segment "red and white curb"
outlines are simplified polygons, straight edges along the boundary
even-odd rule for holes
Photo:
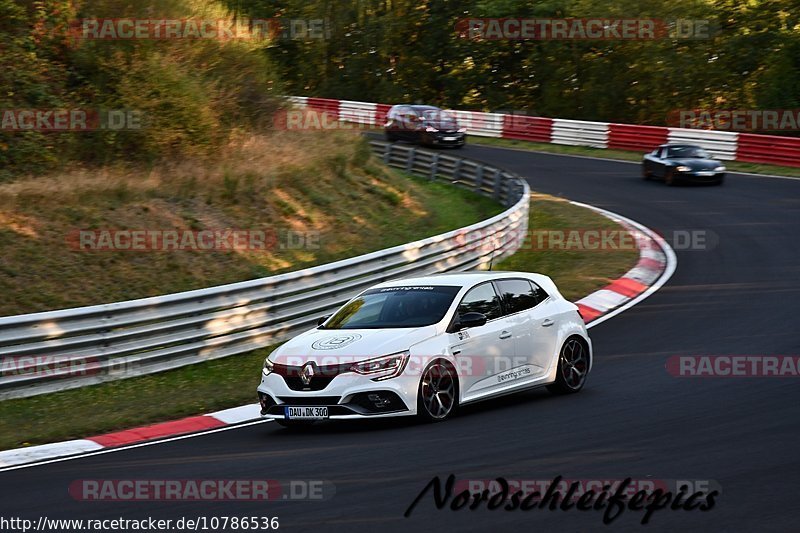
[[[0,452],[0,471],[56,462],[89,455],[96,455],[112,451],[190,437],[196,435],[225,430],[238,426],[268,422],[260,419],[260,406],[256,403],[207,414],[110,433],[88,438],[28,447]],[[593,327],[633,306],[659,289],[674,273],[677,262],[674,252],[664,240],[651,230],[636,222],[609,211],[581,203],[571,202],[575,205],[593,210],[622,225],[634,234],[640,254],[638,263],[621,278],[576,302],[589,328]]]
[[[578,202],[570,202],[574,205],[592,210],[612,220],[629,230],[634,237],[639,251],[639,259],[636,265],[624,275],[603,288],[575,302],[590,329],[634,306],[655,292],[669,280],[677,266],[677,259],[673,250],[663,238],[650,229],[632,220],[610,211]]]
[[[0,470],[7,470],[35,463],[50,462],[55,459],[62,459],[96,453],[102,450],[125,447],[148,442],[153,442],[178,436],[196,434],[233,426],[260,419],[260,406],[256,403],[192,417],[109,433],[93,437],[9,450],[0,452]]]

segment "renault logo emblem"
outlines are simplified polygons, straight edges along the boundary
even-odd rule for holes
[[[314,363],[308,361],[302,368],[300,374],[301,380],[304,385],[308,386],[316,373],[314,367]]]

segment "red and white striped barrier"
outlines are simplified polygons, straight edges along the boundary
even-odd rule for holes
[[[635,125],[492,113],[458,110],[450,110],[466,128],[470,135],[608,149],[649,152],[657,146],[668,142],[697,144],[703,147],[719,159],[800,167],[800,138],[761,135],[724,131]],[[392,105],[306,97],[289,97],[294,105],[328,113],[335,119],[380,127],[385,123],[386,114]]]

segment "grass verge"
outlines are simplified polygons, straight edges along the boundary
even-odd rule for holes
[[[368,143],[355,134],[344,132],[278,132],[271,136],[253,136],[241,139],[211,160],[187,159],[148,168],[73,169],[49,176],[23,177],[0,185],[0,316],[12,315],[134,299],[231,283],[297,270],[404,243],[469,224],[501,211],[491,200],[389,170],[371,155]],[[236,230],[246,236],[260,232],[271,237],[262,249],[244,247],[204,250],[190,244],[183,250],[115,250],[112,240],[102,241],[102,236],[118,230],[146,230],[158,235],[177,234],[192,236],[200,232]],[[80,235],[88,235],[97,243],[106,242],[106,250],[80,245]]]
[[[576,206],[563,199],[547,195],[534,193],[531,198],[528,235],[520,250],[495,266],[494,270],[526,271],[542,273],[552,278],[565,298],[574,301],[601,288],[627,272],[638,261],[638,250],[632,249],[579,250],[567,240],[563,246],[554,241],[542,240],[545,245],[539,244],[539,236],[548,231],[619,230],[620,226],[611,220],[585,208]]]
[[[5,449],[82,437],[254,402],[262,361],[275,347],[270,347],[245,354],[182,368],[171,371],[42,396],[0,402],[0,449]],[[552,250],[534,250],[528,246],[494,267],[499,270],[536,271],[550,275],[558,284],[565,298],[576,299],[601,287],[628,270],[635,262],[638,254],[635,250],[595,252]],[[615,223],[591,211],[577,207],[561,199],[535,194],[532,198],[529,228],[563,229],[619,229]],[[468,218],[475,219],[476,209],[466,200],[472,193],[441,184],[424,183],[418,186],[440,202],[440,210],[449,223],[465,225]]]
[[[643,153],[618,150],[553,144],[516,140],[470,136],[469,143],[557,154],[586,156],[604,159],[641,162]],[[800,168],[733,161],[724,161],[725,165],[729,171],[734,172],[792,177],[800,177]]]

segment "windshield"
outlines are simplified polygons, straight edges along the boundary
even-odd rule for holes
[[[709,159],[711,158],[710,154],[701,148],[688,146],[683,147],[674,147],[669,149],[669,157],[674,158],[696,158]]]
[[[442,121],[443,122],[455,121],[455,116],[450,113],[449,112],[437,109],[435,110],[428,110],[422,113],[424,119],[428,121],[438,122]]]
[[[460,288],[456,286],[402,286],[370,289],[345,305],[325,323],[324,329],[365,329],[388,328],[405,328],[420,327],[437,323],[443,319]]]

